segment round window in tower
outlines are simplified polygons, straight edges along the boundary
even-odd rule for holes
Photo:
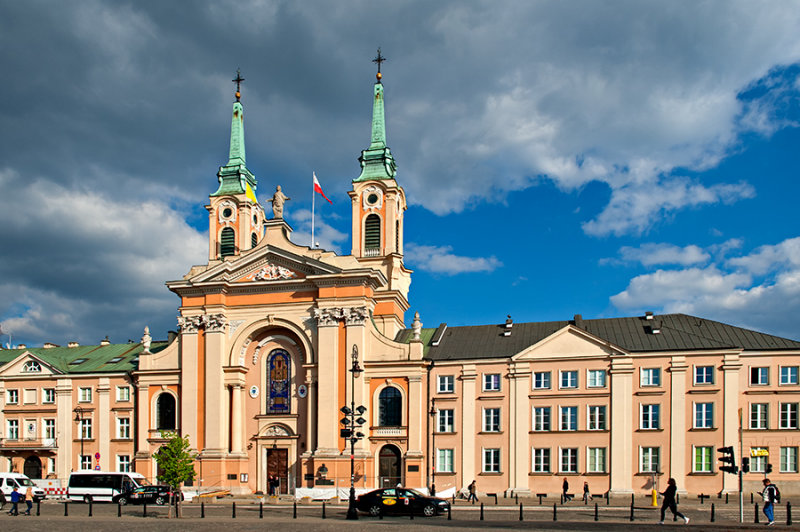
[[[370,193],[367,198],[367,202],[369,205],[373,205],[377,203],[379,199],[378,195],[374,193]]]
[[[228,207],[227,207],[223,210],[222,214],[225,219],[231,218],[231,217],[233,213],[232,209]]]
[[[252,218],[253,220],[253,225],[258,225],[258,217],[255,213]]]

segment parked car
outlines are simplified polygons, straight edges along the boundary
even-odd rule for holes
[[[34,501],[40,501],[46,498],[44,490],[35,485],[30,478],[23,474],[19,473],[0,473],[0,491],[4,496],[5,500],[10,501],[10,496],[15,486],[23,496],[28,487],[32,487],[33,491]]]
[[[164,505],[169,503],[172,493],[170,487],[166,485],[148,485],[134,488],[123,492],[113,497],[112,501],[121,505],[132,504],[147,504]],[[176,494],[182,501],[183,499],[182,494]]]
[[[385,488],[372,491],[358,496],[356,500],[356,506],[358,510],[374,516],[393,514],[406,514],[413,513],[428,516],[434,516],[448,511],[450,505],[447,500],[425,495],[413,489],[401,488]]]

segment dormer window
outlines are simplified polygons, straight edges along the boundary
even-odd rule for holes
[[[42,371],[41,364],[37,361],[33,360],[29,360],[23,365],[22,372],[25,373],[38,373]]]

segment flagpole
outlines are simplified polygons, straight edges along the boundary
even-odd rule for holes
[[[314,188],[314,172],[312,172],[312,213],[311,236],[311,247],[313,250],[314,246],[315,224],[315,196],[316,194]]]

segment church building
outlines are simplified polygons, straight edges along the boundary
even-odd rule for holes
[[[718,470],[717,447],[730,446],[752,458],[745,486],[757,485],[768,467],[784,491],[799,490],[800,342],[682,314],[584,320],[580,315],[561,321],[516,324],[511,318],[488,325],[424,328],[418,313],[407,320],[412,273],[403,262],[406,198],[387,139],[381,70],[372,89],[372,133],[351,187],[352,242],[349,256],[296,244],[284,216],[286,197],[278,185],[268,207],[257,200],[258,181],[246,162],[243,106],[238,86],[232,112],[229,159],[218,171],[216,190],[209,179],[209,260],[166,286],[180,298],[177,333],[164,342],[153,342],[147,330],[140,344],[20,348],[0,351],[0,471],[14,470],[66,479],[70,471],[85,468],[137,471],[154,480],[158,472],[153,456],[164,442],[164,430],[186,435],[197,453],[195,490],[240,493],[268,492],[268,479],[276,478],[280,493],[300,494],[309,489],[350,488],[351,446],[357,489],[402,485],[439,491],[462,488],[476,479],[479,491],[513,495],[558,494],[564,476],[576,487],[587,480],[593,493],[642,493],[671,476],[690,494],[738,491],[737,477]]]

